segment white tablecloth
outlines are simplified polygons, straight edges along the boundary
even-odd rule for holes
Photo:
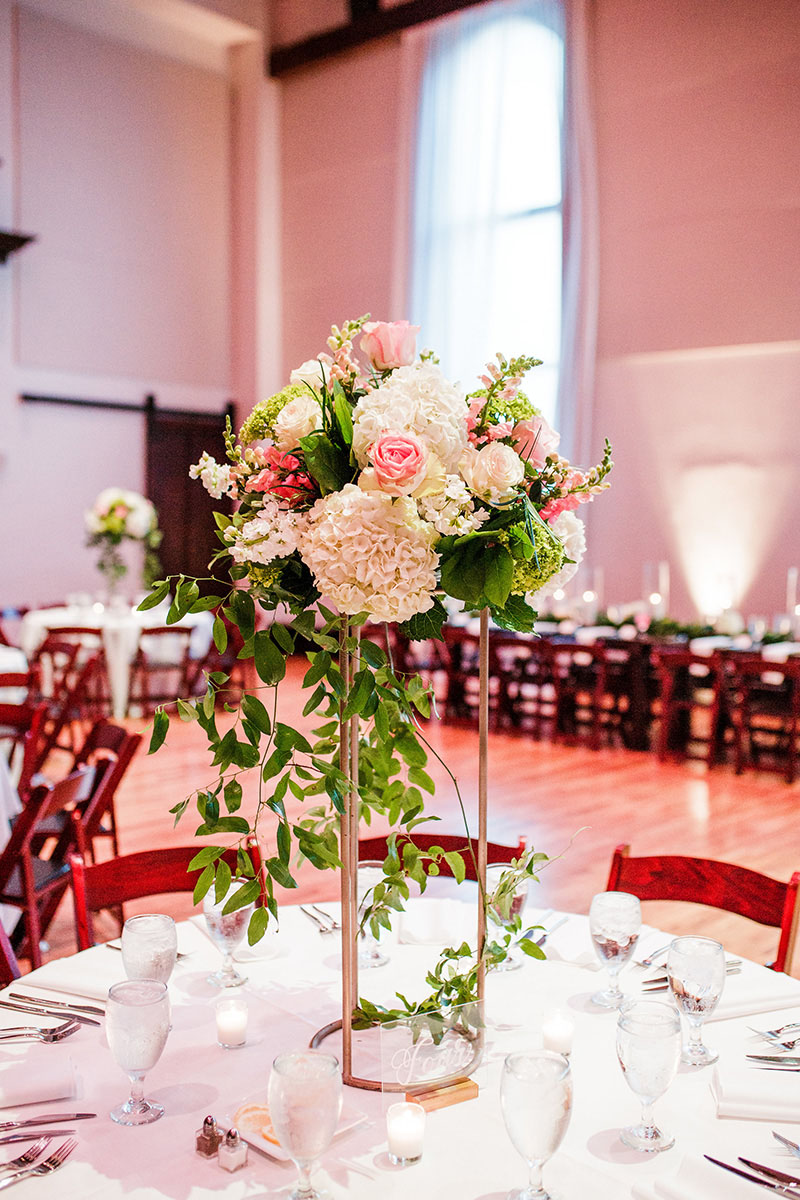
[[[0,752],[0,849],[4,848],[10,836],[10,824],[13,817],[22,809],[16,789],[13,784],[9,768],[4,756]],[[0,919],[7,932],[11,933],[20,915],[20,910],[6,905],[0,905]]]
[[[429,1114],[422,1162],[404,1170],[391,1167],[386,1156],[384,1109],[397,1098],[345,1088],[345,1106],[364,1115],[363,1123],[329,1147],[314,1178],[340,1200],[502,1200],[509,1188],[525,1181],[525,1166],[508,1141],[499,1106],[498,1080],[505,1053],[538,1045],[543,1014],[557,1005],[571,1015],[576,1025],[572,1062],[575,1087],[574,1112],[564,1143],[544,1172],[554,1200],[628,1200],[635,1192],[676,1174],[684,1158],[691,1163],[705,1152],[730,1162],[740,1153],[791,1170],[791,1164],[769,1134],[774,1126],[796,1139],[800,1124],[716,1119],[711,1072],[683,1069],[656,1108],[657,1120],[676,1134],[676,1147],[652,1158],[626,1149],[619,1140],[620,1127],[638,1117],[638,1102],[625,1083],[615,1055],[615,1015],[595,1008],[589,998],[603,978],[595,966],[553,960],[542,963],[530,960],[519,971],[490,975],[487,986],[488,1058],[479,1098]],[[224,1191],[227,1200],[284,1195],[295,1171],[251,1152],[249,1166],[233,1176],[194,1154],[194,1134],[208,1112],[225,1123],[246,1097],[264,1098],[271,1063],[277,1052],[306,1046],[314,1031],[340,1013],[340,970],[337,938],[321,936],[297,908],[282,909],[280,933],[254,952],[244,951],[250,1019],[247,1047],[229,1052],[215,1045],[214,1000],[218,994],[205,980],[220,956],[192,923],[179,927],[179,945],[189,956],[178,964],[172,982],[173,1026],[164,1055],[145,1081],[145,1092],[167,1106],[164,1119],[136,1130],[113,1125],[106,1113],[124,1096],[127,1080],[108,1052],[102,1029],[85,1028],[61,1045],[0,1048],[3,1064],[28,1062],[32,1070],[63,1079],[70,1060],[76,1067],[84,1089],[78,1098],[4,1112],[8,1116],[77,1109],[96,1111],[98,1119],[77,1124],[79,1148],[57,1176],[22,1183],[16,1194],[49,1200],[210,1200]],[[361,975],[361,992],[373,1000],[391,1004],[396,988],[412,994],[436,955],[435,947],[389,943],[390,964]],[[714,1023],[705,1039],[720,1050],[724,1062],[742,1063],[754,1040],[745,1026],[772,1021],[770,1015]],[[122,977],[121,955],[99,946],[79,959],[94,988]],[[552,944],[584,961],[585,918],[573,918]],[[0,1023],[19,1024],[19,1013],[0,1008]],[[796,1008],[779,1013],[783,1021],[800,1018],[800,983]],[[630,989],[637,979],[635,967],[622,974],[623,989]],[[20,983],[35,990],[36,972]]]
[[[168,605],[141,612],[128,608],[104,608],[99,605],[86,608],[76,606],[34,610],[26,614],[21,625],[20,638],[22,650],[30,657],[34,654],[49,628],[68,626],[96,627],[102,630],[114,716],[119,720],[127,714],[130,679],[130,665],[138,647],[141,629],[165,625]],[[205,656],[211,643],[213,615],[206,612],[187,615],[178,625],[192,628],[190,655],[197,660]],[[161,645],[160,652],[169,654],[169,647]]]

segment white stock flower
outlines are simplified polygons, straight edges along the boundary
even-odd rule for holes
[[[480,508],[475,508],[472,495],[460,477],[456,475],[448,475],[445,480],[444,488],[432,494],[422,494],[417,501],[418,509],[421,517],[432,525],[440,535],[461,535],[478,529],[489,516],[488,511]]]
[[[485,501],[495,505],[502,505],[513,499],[525,475],[524,464],[515,451],[503,442],[496,441],[484,446],[478,451],[471,447],[463,457],[461,463],[461,473],[473,493]]]
[[[561,569],[547,580],[544,585],[532,594],[531,604],[535,607],[544,599],[550,596],[558,589],[570,582],[575,575],[586,551],[585,523],[571,511],[564,511],[549,523],[549,527],[563,545],[566,557],[574,561],[565,562]]]
[[[308,524],[300,537],[300,553],[314,575],[318,588],[345,613],[354,614],[365,611],[378,620],[403,621],[432,607],[438,557],[431,547],[436,534],[432,527],[419,519],[414,502],[407,497],[393,498],[380,491],[367,491],[348,483],[343,489],[316,502],[309,514]]]
[[[298,539],[305,522],[305,517],[290,510],[282,509],[275,501],[267,500],[256,517],[246,522],[236,533],[230,551],[236,563],[251,562],[267,566],[276,558],[287,557],[298,548]]]
[[[225,464],[220,464],[211,456],[207,452],[203,452],[197,464],[190,466],[189,471],[190,478],[200,479],[204,488],[213,498],[218,499],[232,491],[235,485],[235,479],[231,467]]]
[[[369,449],[384,432],[412,433],[439,459],[447,472],[455,471],[467,443],[467,422],[468,411],[463,394],[453,386],[435,364],[423,362],[397,369],[380,386],[369,392],[358,401],[353,414],[354,428],[353,451],[360,466],[367,466]]]
[[[298,448],[301,439],[320,427],[322,418],[321,407],[312,396],[308,395],[289,401],[276,416],[273,425],[275,446],[284,453]]]
[[[319,391],[323,383],[328,384],[330,380],[330,367],[333,359],[327,354],[321,354],[318,359],[308,359],[290,373],[290,384],[307,384]]]

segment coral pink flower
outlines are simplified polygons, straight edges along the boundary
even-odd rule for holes
[[[562,513],[576,509],[583,502],[592,499],[591,495],[584,493],[572,493],[565,496],[552,499],[540,510],[540,515],[546,522],[551,522]]]
[[[555,454],[560,441],[560,434],[551,428],[543,416],[537,414],[531,418],[517,423],[514,428],[513,433],[515,448],[520,456],[530,461],[534,466],[542,467],[548,455]]]
[[[246,490],[267,493],[285,502],[291,507],[295,506],[306,498],[308,493],[314,491],[314,485],[309,475],[297,469],[301,466],[300,460],[292,454],[283,453],[273,446],[266,449],[264,456],[266,466],[256,475],[250,478],[246,486]]]
[[[371,362],[379,370],[389,370],[409,365],[414,361],[416,349],[416,335],[421,327],[411,325],[406,320],[394,322],[369,322],[363,325],[360,346]]]
[[[369,449],[368,456],[374,468],[376,481],[381,491],[393,496],[410,495],[422,481],[425,475],[427,459],[427,452],[421,441],[411,434],[387,433],[380,436]]]

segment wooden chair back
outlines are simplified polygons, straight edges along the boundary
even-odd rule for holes
[[[48,701],[41,701],[33,710],[29,726],[22,739],[22,760],[17,785],[17,789],[20,799],[24,802],[31,789],[33,779],[43,766],[47,754],[45,732],[45,725],[48,709]]]
[[[412,836],[399,835],[397,839],[397,845],[401,856],[403,842],[411,842],[425,854],[433,847],[438,847],[445,851],[456,851],[462,854],[466,870],[466,879],[477,881],[476,865],[478,850],[477,839],[468,839],[464,836],[415,832]],[[358,848],[358,858],[360,862],[383,861],[388,853],[388,837],[377,836],[359,839]],[[507,863],[513,858],[519,858],[526,850],[526,838],[521,835],[515,847],[487,841],[487,863]],[[453,873],[446,859],[442,858],[439,864],[439,875],[452,877]]]
[[[189,864],[201,848],[200,844],[192,846],[172,847],[123,855],[100,863],[87,864],[79,853],[70,856],[71,875],[77,940],[79,949],[85,949],[95,944],[91,914],[101,909],[116,908],[128,901],[163,894],[193,892],[198,876],[196,871],[189,873]],[[246,847],[256,877],[262,877],[262,861],[258,845],[252,840]],[[233,848],[225,853],[224,857],[234,874],[237,866],[237,850]]]
[[[5,987],[20,977],[21,973],[17,959],[5,929],[0,922],[0,987]]]
[[[788,971],[791,964],[800,913],[798,902],[800,872],[795,872],[787,884],[747,868],[715,860],[673,855],[630,857],[630,846],[622,844],[614,850],[606,890],[631,892],[642,900],[678,900],[702,904],[746,917],[761,924],[780,928],[778,951],[774,962],[769,965],[777,971]]]
[[[190,694],[194,675],[194,667],[190,654],[192,632],[190,628],[172,625],[149,627],[141,629],[138,649],[131,665],[130,684],[130,702],[141,707],[143,714],[152,711],[157,704]],[[179,649],[177,654],[167,653],[167,647]],[[163,654],[156,648],[163,644]]]

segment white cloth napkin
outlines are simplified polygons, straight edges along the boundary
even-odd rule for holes
[[[711,1083],[712,1093],[716,1101],[718,1117],[771,1121],[800,1121],[800,1088],[798,1084],[798,1072],[764,1069],[742,1064],[720,1064],[715,1065]]]
[[[687,1157],[683,1161],[677,1173],[649,1184],[634,1184],[632,1191],[633,1200],[753,1200],[754,1192],[753,1185],[701,1158]],[[733,1161],[730,1154],[718,1154],[722,1161]]]
[[[710,1022],[782,1010],[788,1008],[800,1007],[800,981],[760,965],[744,962],[741,974],[728,976],[719,1005],[713,1014],[706,1019]]]
[[[102,946],[97,946],[79,956],[59,959],[49,962],[32,974],[19,980],[14,990],[21,992],[30,992],[35,995],[43,991],[57,993],[63,997],[83,997],[92,1000],[106,1001],[109,986],[126,979],[121,953]]]
[[[0,1068],[0,1108],[10,1108],[76,1097],[79,1093],[79,1081],[74,1062],[70,1059],[54,1059],[52,1054],[48,1057],[48,1047],[30,1047],[26,1049],[25,1061]]]
[[[409,901],[406,910],[400,915],[398,923],[398,938],[401,944],[420,945],[455,946],[466,940],[474,946],[477,934],[477,908],[454,899],[430,898]]]

